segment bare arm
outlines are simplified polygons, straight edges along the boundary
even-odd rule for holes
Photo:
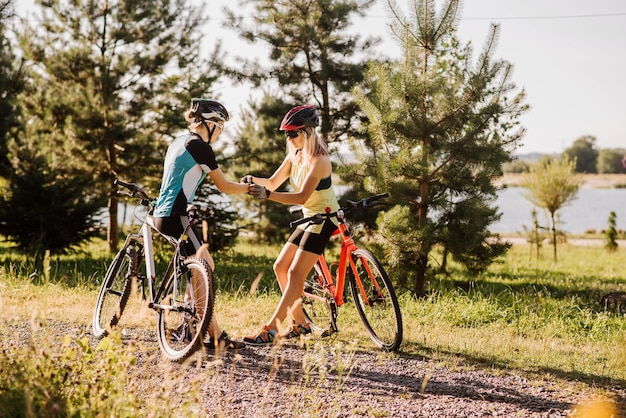
[[[252,182],[259,185],[264,186],[267,190],[273,191],[277,189],[281,185],[289,178],[291,167],[291,162],[287,156],[283,161],[279,167],[273,174],[270,178],[252,177]]]
[[[272,191],[269,195],[268,199],[284,204],[295,205],[303,205],[309,198],[315,190],[321,179],[327,177],[331,174],[332,168],[329,156],[317,156],[312,161],[312,166],[303,184],[302,189],[298,192],[278,192]]]
[[[246,193],[248,192],[248,186],[247,184],[232,182],[226,179],[223,173],[220,168],[210,171],[208,174],[220,192],[229,194]]]

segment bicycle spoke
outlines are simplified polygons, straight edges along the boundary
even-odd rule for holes
[[[190,258],[184,261],[183,275],[169,278],[170,283],[167,289],[167,295],[162,301],[158,302],[160,306],[158,331],[159,343],[164,354],[172,360],[180,361],[192,354],[201,346],[208,328],[212,316],[214,300],[213,277],[210,269],[205,261],[200,259]]]
[[[326,282],[323,276],[323,271],[318,261],[305,281],[305,293],[302,299],[302,304],[305,316],[313,329],[320,332],[327,332],[329,333],[336,332],[336,305],[333,297],[329,290],[324,285]]]
[[[377,259],[369,251],[358,249],[353,254],[350,269],[351,274],[350,285],[355,304],[360,317],[372,340],[382,348],[391,351],[399,349],[402,338],[402,321],[398,302],[389,278]]]
[[[130,246],[120,250],[109,267],[102,284],[100,290],[92,322],[92,330],[95,337],[102,337],[107,335],[111,328],[115,327],[118,323],[127,304],[132,288],[132,275],[136,274],[136,268],[132,261],[136,259],[137,248]]]

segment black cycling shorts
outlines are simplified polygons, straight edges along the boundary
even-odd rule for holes
[[[185,214],[184,216],[153,217],[153,223],[157,230],[163,234],[177,238],[179,238],[188,224],[188,218]],[[188,233],[188,239],[185,245],[185,251],[187,256],[193,256],[201,245],[201,242],[196,235],[192,228]]]
[[[298,246],[301,249],[305,251],[320,255],[323,253],[325,248],[328,243],[331,236],[337,229],[337,227],[331,220],[325,220],[322,229],[319,233],[312,233],[299,228],[296,228],[289,238],[288,242]]]

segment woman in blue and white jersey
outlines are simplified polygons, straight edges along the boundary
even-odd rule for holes
[[[229,115],[225,107],[217,101],[203,98],[193,98],[190,107],[184,115],[188,123],[189,132],[177,138],[168,148],[165,159],[161,187],[153,214],[154,225],[160,232],[178,238],[183,232],[188,222],[186,207],[194,201],[197,189],[208,175],[221,192],[231,194],[248,192],[248,185],[227,180],[218,165],[211,145],[220,135],[224,128],[224,123],[229,120]],[[208,331],[210,338],[205,344],[210,349],[218,348],[237,349],[244,347],[244,343],[231,339],[226,332],[221,330],[214,315]],[[195,255],[206,260],[214,270],[214,263],[206,245],[203,245],[196,235],[191,230],[186,248],[188,255]]]

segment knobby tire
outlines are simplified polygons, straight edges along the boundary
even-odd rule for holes
[[[333,309],[337,309],[331,303],[333,297],[330,292],[325,286],[325,283],[330,283],[332,278],[324,278],[324,274],[319,260],[313,268],[305,281],[305,292],[315,296],[324,298],[324,302],[304,295],[303,297],[302,304],[305,317],[310,324],[313,330],[323,332],[327,330],[331,327],[334,313]]]
[[[396,351],[401,346],[403,329],[399,303],[390,279],[381,264],[369,250],[359,249],[353,252],[351,256],[355,263],[358,277],[355,277],[352,267],[348,267],[349,280],[352,296],[359,316],[372,341],[381,348],[387,351]],[[368,274],[367,265],[373,277]],[[358,283],[362,284],[363,289]]]
[[[119,322],[129,299],[131,293],[133,282],[133,278],[137,273],[137,265],[136,267],[138,249],[131,244],[123,248],[117,253],[109,267],[101,286],[97,300],[92,323],[92,332],[95,337],[101,338],[107,335]]]
[[[184,260],[181,267],[173,270],[181,269],[183,274],[178,277],[170,276],[163,299],[154,302],[168,307],[159,311],[158,324],[158,339],[161,350],[166,357],[173,361],[181,362],[201,348],[212,318],[215,298],[213,273],[206,261],[199,258],[192,257]],[[202,288],[206,289],[206,297],[200,297]],[[195,271],[197,279],[192,282],[192,276]]]

